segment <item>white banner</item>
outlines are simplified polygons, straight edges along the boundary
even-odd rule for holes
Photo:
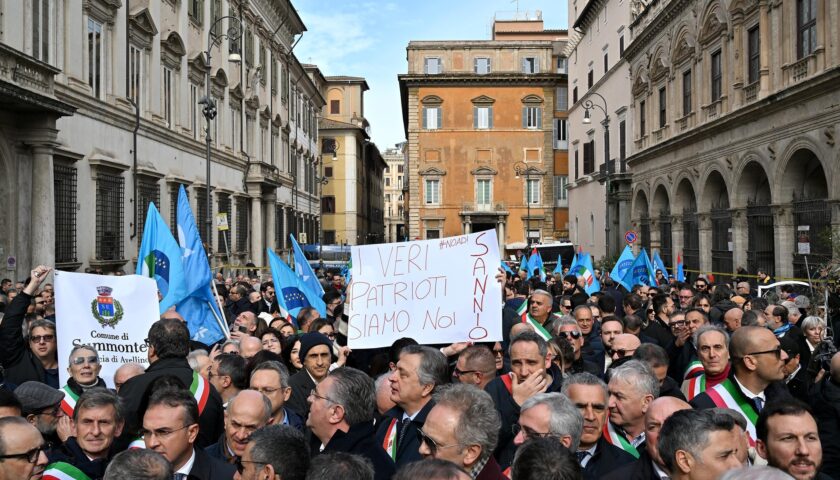
[[[70,352],[75,345],[90,345],[97,349],[102,368],[100,375],[110,387],[114,387],[113,376],[118,367],[131,361],[148,367],[147,348],[145,342],[150,326],[161,317],[158,308],[157,285],[153,279],[136,275],[129,275],[120,277],[55,271],[57,342],[60,383],[64,386],[69,376],[67,369]]]
[[[352,247],[352,280],[347,292],[347,314],[349,318],[348,345],[352,350],[390,346],[398,338],[410,337],[422,344],[445,344],[464,341],[479,342],[502,340],[502,296],[501,285],[496,279],[500,264],[497,238],[494,229],[483,232],[441,239],[359,246]]]

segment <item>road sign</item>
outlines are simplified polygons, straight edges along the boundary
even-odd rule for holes
[[[629,230],[625,233],[624,237],[625,241],[629,244],[632,244],[636,242],[638,238],[638,234],[634,231],[633,230]]]
[[[229,227],[226,213],[222,212],[217,214],[215,218],[217,230],[221,231],[225,231],[229,230]]]

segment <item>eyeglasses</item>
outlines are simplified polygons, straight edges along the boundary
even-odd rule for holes
[[[237,459],[236,464],[235,464],[237,472],[241,475],[243,473],[244,469],[244,465],[245,463],[249,463],[259,465],[267,465],[268,463],[266,462],[248,461],[240,459]]]
[[[77,357],[71,360],[72,365],[81,365],[85,363],[94,364],[98,364],[99,360],[98,356],[89,356],[85,357],[83,356]]]
[[[743,356],[753,355],[772,354],[774,354],[778,360],[779,358],[780,360],[783,349],[780,345],[775,348],[775,349],[763,351],[747,353]]]
[[[326,396],[321,395],[317,392],[318,391],[314,388],[310,390],[310,396],[316,398],[324,400],[333,403],[339,403],[337,402],[336,402],[332,399]]]
[[[459,446],[461,445],[457,443],[448,445],[440,445],[433,439],[423,432],[419,427],[417,430],[417,437],[421,445],[422,444],[426,444],[430,451],[430,456],[434,457],[438,449],[439,450]]]
[[[527,427],[523,427],[517,423],[512,425],[511,429],[512,435],[517,436],[521,431],[525,439],[532,438],[545,438],[554,437],[554,435],[549,432],[536,432]]]
[[[44,409],[37,413],[35,414],[38,415],[49,415],[54,417],[58,416],[60,409],[60,403]]]
[[[683,320],[681,321],[673,321],[669,324],[672,329],[675,328],[682,328],[686,326],[688,322]]]
[[[562,307],[566,309],[571,309],[572,307],[572,305],[570,304],[563,304]]]
[[[455,367],[453,371],[453,376],[457,378],[463,376],[461,375],[478,373],[478,371],[476,370],[461,370],[456,367]]]
[[[615,349],[609,348],[607,351],[610,357],[614,357],[617,353],[621,359],[629,354],[632,355],[635,351],[637,349]]]
[[[577,339],[581,338],[582,335],[580,331],[574,330],[576,331],[562,331],[557,333],[557,336],[561,336],[567,339],[571,338],[572,339]]]
[[[151,430],[143,429],[140,432],[142,437],[150,437],[153,435],[161,439],[165,439],[173,434],[177,432],[188,428],[195,424],[189,424],[191,425],[186,425],[180,428],[174,429],[163,428],[159,429],[155,429]]]
[[[493,353],[494,356],[503,356],[504,354],[504,350],[502,349],[493,349],[492,353]]]
[[[702,283],[697,283],[694,285],[696,289],[705,289],[706,287],[706,285]]]
[[[19,459],[25,459],[28,463],[33,464],[37,463],[41,452],[44,450],[44,445],[41,445],[30,450],[26,452],[17,454],[10,454],[0,455],[0,459],[14,458]]]
[[[51,334],[48,334],[44,335],[30,336],[30,342],[33,343],[43,343],[41,342],[47,343],[51,342],[55,340],[55,335]]]
[[[331,333],[321,333],[326,336],[330,339],[334,340],[335,338],[335,333],[333,332]]]
[[[261,393],[267,396],[268,396],[272,395],[278,391],[282,390],[282,388],[272,388],[268,387],[260,388],[254,388],[252,387],[251,389]]]

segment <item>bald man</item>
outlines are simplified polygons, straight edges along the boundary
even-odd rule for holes
[[[240,355],[247,360],[251,358],[259,352],[262,348],[262,344],[259,338],[245,335],[240,340]]]
[[[118,394],[123,384],[133,377],[141,375],[145,372],[145,368],[141,365],[137,363],[126,363],[119,367],[114,374],[113,378],[115,389]]]
[[[613,338],[612,345],[607,353],[608,353],[614,363],[619,360],[626,357],[632,357],[636,350],[641,344],[640,340],[637,336],[630,334],[625,334],[621,333]]]
[[[525,331],[534,331],[534,327],[528,323],[516,323],[511,327],[510,332],[510,337],[512,338],[516,336]]]
[[[733,409],[741,414],[748,422],[747,431],[752,439],[756,441],[755,424],[751,419],[757,418],[758,414],[767,402],[771,402],[777,399],[790,399],[791,397],[784,383],[780,382],[785,376],[783,368],[788,356],[781,346],[779,341],[771,331],[764,327],[739,327],[732,335],[730,343],[730,352],[733,374],[727,379],[695,397],[690,403],[694,408],[703,409],[719,407]],[[747,402],[739,402],[743,397]]]
[[[738,330],[741,326],[741,319],[743,315],[743,311],[739,308],[732,308],[727,310],[723,317],[723,322],[727,330],[730,334]]]

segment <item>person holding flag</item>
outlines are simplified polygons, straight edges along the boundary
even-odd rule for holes
[[[575,276],[580,279],[582,278],[583,288],[586,294],[589,295],[601,290],[600,281],[596,278],[590,254],[587,252],[579,255],[576,263],[570,269],[569,274]]]
[[[182,261],[182,251],[154,204],[150,202],[143,231],[143,236],[138,256],[136,274],[152,278],[156,281],[160,299],[159,307],[161,314],[181,302],[188,294],[186,279]]]
[[[307,307],[314,307],[322,318],[326,318],[327,314],[326,305],[321,296],[309,288],[304,282],[303,278],[295,274],[287,264],[271,249],[267,249],[267,254],[276,291],[276,296],[279,308],[283,311],[289,321],[293,322],[302,308]]]
[[[655,274],[656,286],[660,286],[667,285],[669,280],[669,276],[667,268],[662,260],[659,255],[659,251],[655,250],[653,253],[652,263],[655,270]]]
[[[685,282],[684,263],[683,264],[682,254],[680,253],[677,258],[676,277],[677,282]]]
[[[177,311],[186,321],[192,340],[209,346],[229,336],[227,325],[211,288],[212,282],[212,275],[207,258],[189,203],[183,184],[179,189],[177,212],[177,231],[186,286],[186,296],[177,306]]]

